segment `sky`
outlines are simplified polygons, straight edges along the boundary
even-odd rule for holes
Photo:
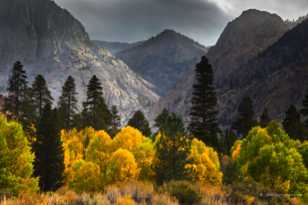
[[[276,13],[284,19],[295,19],[308,14],[308,0],[54,0],[61,6],[67,9],[78,19],[83,23],[91,38],[97,40],[124,42],[133,42],[147,39],[159,33],[165,29],[172,29],[184,34],[205,45],[214,45],[227,23],[236,17],[240,15],[243,11],[251,8],[268,11],[272,13]]]

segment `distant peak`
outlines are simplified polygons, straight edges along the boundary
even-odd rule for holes
[[[257,16],[270,16],[282,18],[280,16],[274,13],[271,13],[269,12],[256,9],[250,9],[243,11],[243,13],[241,15],[241,17],[254,16],[252,17]]]
[[[170,29],[166,29],[162,31],[161,34],[175,34],[178,33],[174,30]]]

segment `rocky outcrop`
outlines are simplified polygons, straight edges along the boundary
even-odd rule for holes
[[[104,90],[104,94],[109,105],[117,105],[125,120],[132,112],[141,109],[145,109],[158,100],[158,96],[152,91],[152,85],[144,80],[131,70],[127,65],[110,54],[107,50],[96,47],[91,42],[87,33],[81,23],[77,20],[67,11],[59,7],[52,0],[1,0],[0,5],[0,80],[2,91],[4,91],[11,66],[16,60],[22,61],[31,79],[38,74],[43,74],[46,78],[52,91],[54,98],[57,99],[62,86],[66,78],[71,75],[75,78],[79,95],[79,101],[84,101],[86,85],[91,76],[95,74],[102,82]]]
[[[114,55],[115,55],[120,52],[139,45],[144,42],[140,41],[142,42],[131,43],[115,42],[102,41],[98,40],[93,40],[92,42],[96,47],[108,49],[107,50],[110,52]]]
[[[166,30],[139,45],[123,51],[116,55],[131,67],[136,72],[140,74],[145,79],[154,85],[155,85],[155,89],[160,95],[164,96],[169,90],[173,88],[182,75],[199,60],[199,58],[207,52],[208,49],[187,37],[172,30]]]

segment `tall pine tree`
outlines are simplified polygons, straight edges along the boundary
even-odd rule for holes
[[[304,127],[301,121],[301,116],[296,107],[292,105],[293,106],[290,106],[286,113],[285,118],[283,122],[283,125],[285,130],[291,138],[295,139],[304,140],[305,140]]]
[[[303,115],[304,119],[304,124],[306,129],[308,130],[308,90],[307,88],[306,94],[303,101],[303,106],[301,110],[301,114]]]
[[[111,127],[109,132],[112,137],[114,137],[118,132],[121,125],[121,118],[118,113],[117,107],[116,106],[112,106],[111,109]]]
[[[189,152],[191,139],[187,136],[184,125],[181,119],[173,113],[169,113],[166,109],[155,119],[156,126],[159,130],[156,141],[156,153],[158,161],[154,167],[156,175],[156,180],[158,184],[161,184],[168,181],[173,180],[182,180],[187,178],[185,166],[187,162],[187,157]]]
[[[64,168],[64,159],[62,143],[60,137],[59,133],[59,129],[57,126],[57,111],[51,109],[51,104],[46,104],[42,111],[42,115],[38,121],[37,130],[37,139],[34,145],[34,149],[36,157],[35,166],[35,174],[39,177],[40,181],[40,186],[43,191],[52,191],[57,189],[62,185]]]
[[[238,136],[243,137],[245,137],[251,129],[252,127],[256,126],[257,123],[255,119],[255,113],[253,107],[253,103],[250,97],[244,97],[241,102],[238,109],[238,113],[235,120],[232,125],[232,129],[235,130],[236,130]]]
[[[42,116],[43,109],[46,105],[51,104],[52,104],[53,99],[47,85],[46,81],[42,75],[37,75],[32,85],[30,93],[31,97],[31,101],[33,108],[34,106],[35,116],[39,120]]]
[[[213,147],[218,148],[218,139],[219,129],[217,121],[217,113],[218,115],[217,106],[217,101],[216,94],[213,83],[214,79],[214,73],[212,67],[209,63],[208,59],[204,56],[199,64],[196,65],[195,76],[195,83],[193,87],[192,106],[190,116],[190,131],[193,135],[207,144]]]
[[[259,122],[260,126],[263,128],[267,127],[267,126],[271,121],[271,117],[270,119],[269,113],[267,108],[266,107],[260,117]]]
[[[151,135],[151,131],[148,120],[147,120],[142,111],[136,111],[132,117],[128,122],[128,125],[132,127],[136,128],[142,132],[144,136],[150,137]]]
[[[83,118],[84,126],[90,126],[97,130],[101,130],[102,129],[107,131],[110,129],[111,121],[111,114],[105,102],[105,100],[103,96],[103,90],[101,84],[101,83],[98,78],[94,75],[90,80],[88,85],[87,88],[87,98],[86,100],[83,104]]]
[[[61,128],[68,129],[69,129],[75,126],[74,123],[75,118],[78,110],[77,107],[77,101],[76,94],[77,96],[75,81],[73,77],[69,76],[65,82],[62,88],[62,93],[59,99],[58,106],[59,114],[59,118],[61,126]]]
[[[26,72],[23,68],[23,65],[18,60],[14,65],[12,71],[10,78],[9,77],[7,92],[8,90],[8,95],[5,100],[5,106],[4,104],[5,110],[6,112],[22,122],[24,122],[27,114],[30,111],[28,110],[29,104],[28,89],[27,82],[28,84]]]

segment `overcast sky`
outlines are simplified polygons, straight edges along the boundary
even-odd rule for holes
[[[241,14],[243,10],[254,8],[267,11],[278,14],[285,19],[296,19],[300,16],[308,14],[308,0],[54,0],[59,4],[73,13],[85,26],[92,39],[112,41],[132,42],[146,39],[160,32],[165,29],[173,29],[186,35],[196,40],[205,45],[210,45],[214,44],[225,26],[229,21]]]

